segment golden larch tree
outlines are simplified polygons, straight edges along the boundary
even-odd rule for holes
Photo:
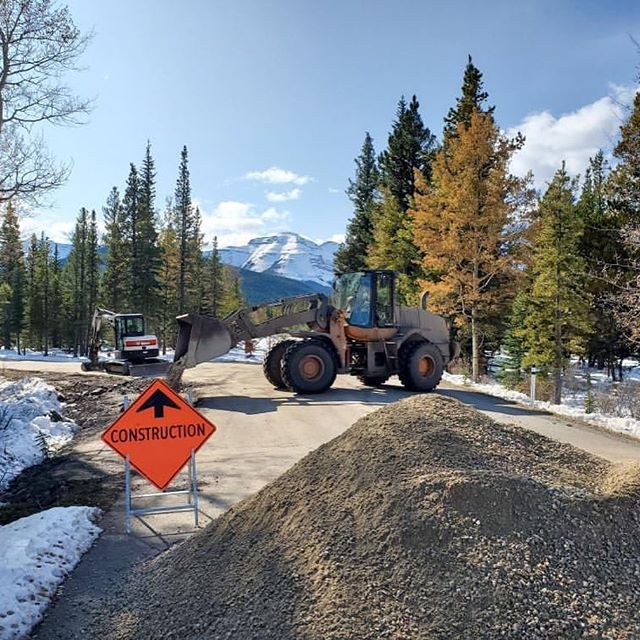
[[[434,311],[451,317],[458,328],[471,337],[472,379],[477,382],[480,371],[480,356],[485,336],[493,331],[497,318],[504,317],[513,294],[522,259],[521,242],[526,225],[523,212],[530,197],[527,181],[510,175],[508,168],[512,154],[524,144],[521,135],[511,140],[502,135],[490,115],[477,112],[472,114],[469,126],[458,125],[457,135],[445,149],[440,150],[433,165],[431,186],[418,176],[414,215],[416,244],[423,254],[422,266],[426,276],[422,286],[430,293],[429,304]]]

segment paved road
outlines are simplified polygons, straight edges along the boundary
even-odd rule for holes
[[[318,396],[298,396],[272,389],[263,377],[260,366],[241,363],[210,363],[186,372],[185,381],[195,384],[199,408],[218,426],[218,430],[198,454],[201,520],[205,524],[282,473],[310,451],[343,432],[358,418],[379,407],[410,395],[393,379],[381,389],[369,389],[347,376],[339,376],[333,390]],[[37,631],[36,638],[81,638],[83,629],[91,624],[92,609],[101,606],[102,594],[116,585],[131,565],[150,557],[194,532],[193,523],[187,513],[148,517],[135,523],[133,535],[127,536],[123,526],[123,503],[104,516],[101,526],[106,531],[64,585],[61,597],[50,609],[44,622]],[[473,406],[500,422],[514,423],[564,442],[568,442],[612,461],[640,460],[640,442],[519,405],[443,383],[438,392]],[[85,452],[95,456],[116,456],[97,440],[84,444]],[[47,363],[48,370],[76,371],[79,365]],[[42,368],[41,363],[18,362],[15,367],[28,372]],[[138,481],[137,490],[149,490]]]

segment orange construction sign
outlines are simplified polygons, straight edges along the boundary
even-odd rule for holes
[[[102,440],[124,458],[129,457],[130,464],[160,490],[164,490],[190,459],[192,450],[197,451],[216,430],[215,426],[160,379],[156,379],[115,421],[102,435]]]

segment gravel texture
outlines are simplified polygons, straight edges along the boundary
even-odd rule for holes
[[[139,568],[121,592],[115,594],[94,627],[95,638],[130,639],[181,638],[331,639],[592,638],[640,638],[640,474],[636,467],[613,467],[600,459],[527,431],[498,424],[454,400],[433,394],[413,397],[381,409],[359,420],[347,432],[313,452],[253,497],[243,501],[198,534]]]

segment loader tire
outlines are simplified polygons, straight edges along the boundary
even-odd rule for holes
[[[321,340],[305,340],[296,342],[287,349],[282,361],[282,378],[287,387],[297,393],[315,394],[323,392],[330,388],[335,380],[337,372],[337,358],[332,346],[328,343]]]
[[[374,387],[379,387],[386,383],[389,377],[390,376],[385,375],[375,376],[370,376],[362,375],[357,377],[365,386]]]
[[[423,392],[427,392],[436,388],[441,379],[444,367],[442,354],[435,345],[427,342],[412,342],[401,349],[399,356],[399,370],[398,374],[401,382],[408,390]]]
[[[265,376],[269,383],[273,385],[276,389],[283,390],[287,389],[287,385],[283,382],[281,367],[282,369],[282,360],[284,355],[288,348],[297,341],[291,340],[283,340],[272,347],[267,354],[263,362],[263,371]]]

